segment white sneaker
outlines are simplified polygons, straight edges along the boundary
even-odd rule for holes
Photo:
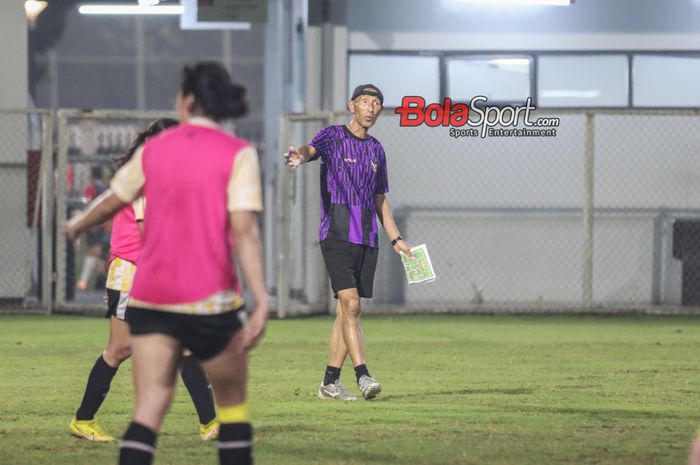
[[[381,391],[381,386],[379,382],[373,378],[366,375],[364,375],[359,378],[358,385],[364,399],[369,400],[375,398]]]
[[[346,388],[338,381],[332,384],[324,385],[322,382],[318,391],[318,397],[321,399],[328,399],[339,400],[352,401],[357,400],[356,396],[350,395]]]

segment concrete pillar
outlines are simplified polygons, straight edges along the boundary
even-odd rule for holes
[[[28,34],[23,1],[15,0],[0,0],[0,197],[4,200],[0,202],[0,281],[0,298],[22,298],[28,286],[31,263],[28,259],[31,245],[26,228],[27,131],[28,119],[24,114],[1,114],[3,108],[23,108],[27,106],[28,94]]]
[[[0,103],[0,107],[25,107],[27,103],[28,81],[28,42],[27,23],[24,10],[24,2],[17,0],[0,0],[0,49]]]
[[[309,0],[309,16],[306,47],[306,111],[315,111],[324,110],[341,111],[345,110],[348,96],[347,79],[348,34],[347,21],[347,0],[330,1],[326,0]]]
[[[277,255],[276,226],[274,207],[276,174],[281,160],[284,142],[279,140],[280,127],[279,122],[283,114],[296,111],[302,111],[301,105],[302,99],[300,82],[303,78],[303,73],[298,70],[304,61],[299,44],[302,39],[297,28],[298,23],[304,12],[304,0],[268,0],[268,18],[265,35],[264,120],[265,137],[263,164],[264,168],[265,210],[265,252],[266,282],[271,283],[276,282]]]
[[[265,34],[264,93],[264,159],[262,160],[265,197],[264,243],[265,251],[265,277],[269,287],[275,282],[277,263],[275,259],[277,252],[277,245],[275,239],[275,221],[274,212],[276,160],[276,154],[279,150],[279,123],[280,115],[284,112],[282,63],[283,49],[282,21],[283,15],[282,0],[268,0],[268,18]]]

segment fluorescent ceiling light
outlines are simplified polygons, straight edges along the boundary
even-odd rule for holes
[[[92,15],[180,15],[184,12],[184,7],[180,5],[164,5],[150,6],[146,4],[134,5],[124,5],[114,4],[110,5],[104,4],[91,4],[79,6],[79,11],[81,14]]]
[[[43,0],[26,0],[24,4],[25,12],[30,28],[34,29],[36,22],[37,18],[39,15],[48,5],[47,1]]]
[[[466,57],[459,57],[455,60],[451,60],[448,65],[465,66],[473,66],[475,65],[482,66],[486,65],[488,67],[510,72],[526,74],[530,74],[530,59],[524,58],[478,58],[474,59]]]
[[[526,58],[472,58],[463,56],[459,56],[454,59],[449,59],[451,64],[463,64],[470,65],[475,63],[478,64],[482,64],[498,66],[530,66],[530,59]]]
[[[526,58],[498,58],[496,59],[489,59],[485,61],[488,63],[492,63],[499,66],[530,66],[530,60]]]
[[[587,90],[583,91],[567,90],[545,90],[541,92],[543,98],[577,98],[588,99],[597,98],[601,96],[601,92],[597,90]]]
[[[509,5],[510,6],[536,6],[540,5],[561,6],[570,6],[573,0],[453,0],[458,3],[463,4],[475,4],[495,6]]]
[[[45,9],[48,5],[47,1],[41,0],[27,0],[24,5],[26,14],[31,17],[35,17]]]

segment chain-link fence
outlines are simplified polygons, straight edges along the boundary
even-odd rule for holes
[[[57,190],[57,230],[61,232],[66,221],[78,211],[83,209],[96,197],[106,190],[110,179],[115,170],[115,158],[123,154],[136,137],[153,120],[174,115],[148,112],[105,112],[61,110],[58,114],[58,137]],[[111,221],[84,234],[75,245],[67,242],[63,234],[58,234],[56,242],[56,306],[62,310],[86,312],[102,312],[104,291],[110,248]]]
[[[700,161],[697,155],[700,144],[700,114],[696,112],[608,112],[595,116],[595,186],[594,301],[602,305],[611,306],[650,305],[700,307],[700,181]]]
[[[1,109],[0,114],[0,209],[0,296],[1,307],[21,308],[40,306],[50,309],[51,252],[52,230],[51,208],[46,208],[51,202],[52,132],[51,112],[44,110],[12,109]]]
[[[536,115],[559,118],[556,137],[450,137],[449,128],[401,127],[396,116],[386,113],[371,131],[385,147],[389,169],[390,199],[398,226],[413,245],[427,243],[438,277],[434,283],[408,286],[399,260],[383,235],[380,240],[380,256],[375,283],[375,297],[363,306],[369,312],[524,311],[557,311],[689,308],[700,307],[700,164],[694,155],[700,143],[700,114],[693,111],[596,110],[559,112]],[[110,228],[97,228],[74,247],[59,233],[68,218],[105,188],[113,171],[113,157],[122,153],[149,121],[165,115],[152,113],[59,111],[58,120],[58,152],[52,157],[52,119],[49,111],[1,110],[0,115],[0,184],[3,190],[0,260],[0,303],[26,306],[37,303],[50,310],[52,286],[56,305],[62,309],[101,311]],[[280,162],[275,173],[267,172],[266,209],[264,224],[266,279],[280,316],[326,312],[334,304],[318,244],[318,226],[320,214],[319,163],[312,163],[292,173]],[[348,122],[347,114],[285,115],[281,126],[280,147],[306,144],[323,126]]]
[[[700,146],[700,117],[695,112],[601,111],[540,112],[534,116],[559,118],[555,137],[450,137],[449,128],[401,127],[397,116],[386,113],[370,131],[385,147],[389,171],[390,199],[398,227],[413,245],[427,244],[438,279],[431,284],[407,285],[401,264],[385,236],[381,238],[373,300],[363,303],[369,312],[590,311],[594,309],[639,309],[700,305],[700,163],[694,158],[694,149]],[[278,175],[279,192],[286,192],[286,184],[296,182],[292,201],[306,206],[279,209],[277,226],[290,234],[279,238],[292,252],[280,254],[277,281],[282,295],[294,296],[300,283],[286,283],[305,271],[305,276],[317,276],[324,268],[317,241],[318,212],[313,203],[318,197],[318,172],[309,164],[297,172]],[[292,129],[282,139],[282,146],[305,144],[312,139],[314,131],[327,121],[341,124],[350,120],[346,115],[289,115],[284,122]],[[281,314],[295,314],[294,300],[285,312],[283,298]],[[329,299],[318,303],[328,309]]]

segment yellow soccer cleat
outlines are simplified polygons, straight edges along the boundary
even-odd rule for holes
[[[70,423],[70,432],[73,436],[95,442],[113,442],[115,438],[109,435],[97,424],[96,420],[89,420],[80,421],[75,418],[73,418]]]
[[[217,418],[205,425],[200,423],[200,427],[199,434],[201,439],[205,441],[213,441],[218,439],[220,423]]]

